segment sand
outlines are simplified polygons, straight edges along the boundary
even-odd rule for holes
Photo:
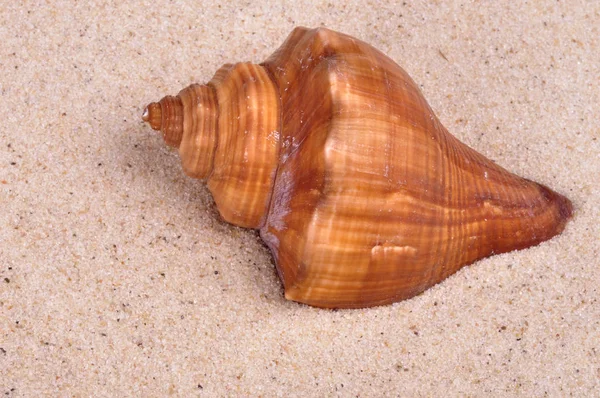
[[[315,397],[320,396],[600,396],[600,243],[600,2],[591,0],[514,2],[337,2],[197,2],[89,3],[51,0],[45,4],[6,2],[0,6],[0,284],[0,393],[9,397],[72,396],[116,397],[211,396]],[[163,146],[161,137],[140,122],[142,107],[193,82],[206,82],[224,62],[264,60],[297,25],[324,26],[356,36],[382,50],[410,73],[443,123],[456,137],[511,171],[547,185],[572,199],[577,212],[563,234],[534,248],[483,259],[413,299],[376,309],[334,311],[316,309],[285,300],[270,254],[255,232],[222,223],[205,184],[183,175],[177,153]]]

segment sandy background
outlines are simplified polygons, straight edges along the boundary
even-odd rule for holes
[[[600,396],[600,243],[600,1],[594,0],[499,2],[458,1],[381,4],[374,2],[189,2],[180,6],[167,1],[87,4],[53,0],[43,4],[2,1],[0,13],[0,394],[10,397],[69,396],[303,396]],[[144,106],[193,82],[207,82],[222,63],[265,59],[296,25],[327,27],[354,35],[387,53],[411,74],[444,124],[461,140],[512,171],[545,184],[571,198],[577,211],[562,235],[535,248],[482,260],[412,300],[372,310],[323,311],[284,300],[270,255],[255,232],[222,223],[204,184],[183,176],[177,154],[163,145],[162,139],[139,121]]]

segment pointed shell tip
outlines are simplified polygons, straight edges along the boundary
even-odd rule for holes
[[[142,119],[144,122],[148,122],[149,120],[149,114],[148,105],[144,110],[142,115]]]
[[[151,128],[154,130],[160,130],[162,125],[162,111],[160,103],[153,102],[146,106],[142,115],[142,120],[150,124]]]

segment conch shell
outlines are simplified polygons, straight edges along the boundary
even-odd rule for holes
[[[295,28],[281,47],[262,64],[241,63],[224,65],[207,85],[192,84],[174,97],[168,96],[147,106],[142,119],[161,132],[166,143],[179,149],[184,171],[191,177],[206,179],[222,218],[235,225],[257,229],[272,253],[288,299],[319,307],[354,308],[381,305],[409,298],[450,276],[462,267],[484,257],[535,245],[560,233],[573,212],[570,200],[542,185],[514,175],[457,140],[441,125],[412,79],[396,63],[373,47],[352,37],[323,28],[313,29]]]

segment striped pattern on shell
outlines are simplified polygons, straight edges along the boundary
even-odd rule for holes
[[[206,178],[222,218],[232,224],[257,229],[271,251],[288,299],[320,307],[353,308],[381,305],[412,297],[480,258],[535,245],[561,232],[572,213],[571,201],[542,185],[514,175],[457,140],[441,125],[412,79],[396,63],[370,45],[349,36],[326,29],[296,28],[281,47],[261,65],[245,63],[223,66],[207,85],[191,85],[177,95],[149,105],[142,118],[161,131],[167,143],[179,148],[185,173],[196,178]]]

